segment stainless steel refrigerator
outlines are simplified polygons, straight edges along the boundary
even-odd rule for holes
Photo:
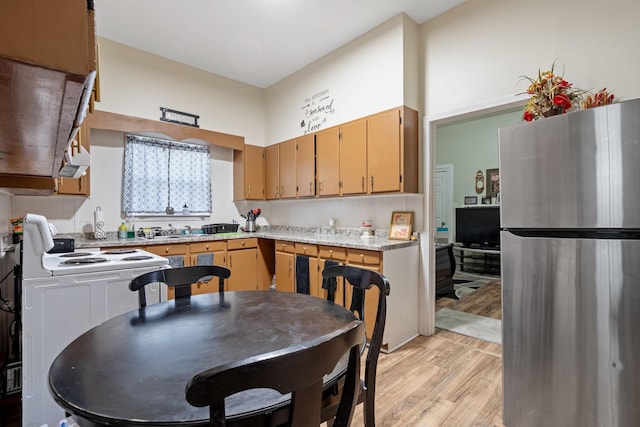
[[[504,394],[503,420],[506,427],[640,426],[640,98],[611,105],[556,116],[499,130],[501,217],[501,256],[502,274]]]

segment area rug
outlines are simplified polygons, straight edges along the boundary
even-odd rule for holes
[[[439,297],[445,297],[453,299],[460,299],[470,294],[485,285],[491,282],[491,280],[484,279],[476,280],[454,279],[454,283],[452,291],[446,294],[438,294]]]
[[[472,281],[467,281],[454,284],[454,293],[457,298],[460,299],[470,294],[491,282],[491,279],[482,279],[478,280]]]
[[[442,308],[435,313],[435,326],[438,328],[501,345],[501,321],[499,320],[458,311],[445,308]]]

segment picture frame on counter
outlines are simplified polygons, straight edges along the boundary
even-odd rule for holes
[[[414,215],[414,211],[395,211],[392,213],[388,237],[389,240],[410,240],[411,238]]]
[[[478,197],[476,196],[465,196],[464,199],[464,205],[477,205],[478,203]]]

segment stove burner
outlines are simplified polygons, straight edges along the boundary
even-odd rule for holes
[[[138,251],[134,249],[112,249],[114,250],[109,250],[102,252],[102,254],[111,255],[117,255],[126,254],[135,253]]]
[[[140,255],[136,256],[133,256],[122,258],[121,261],[135,261],[142,260],[150,259],[154,258],[152,256],[144,255]]]
[[[81,257],[88,256],[92,255],[92,253],[82,252],[70,252],[72,253],[68,253],[61,255],[58,256],[61,258],[68,258]]]
[[[74,265],[89,264],[107,262],[108,260],[104,258],[94,257],[90,257],[92,258],[85,258],[71,259],[60,263],[60,265]]]

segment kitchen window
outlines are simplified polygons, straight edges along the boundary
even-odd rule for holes
[[[189,215],[210,215],[212,210],[210,163],[209,146],[127,134],[124,154],[124,170],[122,200],[122,208],[125,215],[161,215],[182,214],[185,205]]]

